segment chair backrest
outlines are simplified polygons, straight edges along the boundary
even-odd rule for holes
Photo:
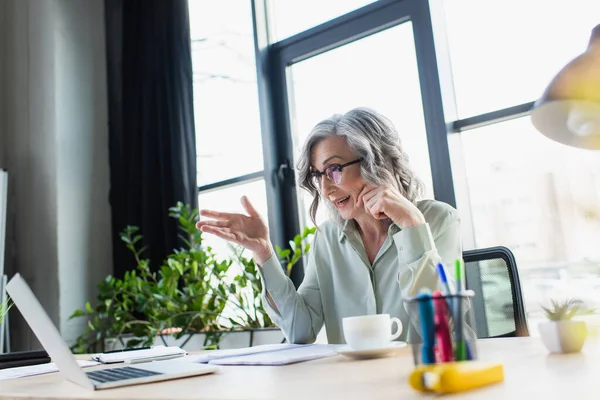
[[[466,288],[474,290],[473,304],[475,315],[478,338],[529,336],[524,304],[516,262],[513,253],[506,247],[492,247],[462,252],[465,265],[465,272]]]

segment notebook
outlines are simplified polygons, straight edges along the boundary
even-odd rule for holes
[[[176,346],[167,346],[159,345],[144,349],[135,349],[95,354],[92,356],[92,360],[98,361],[104,364],[119,363],[123,362],[130,363],[137,363],[146,360],[162,360],[184,356],[188,352]]]
[[[7,285],[6,289],[12,300],[42,345],[58,368],[61,374],[66,379],[84,387],[97,390],[186,377],[211,373],[218,370],[219,366],[173,360],[163,361],[155,361],[138,364],[134,367],[128,366],[122,366],[86,372],[82,369],[73,356],[69,348],[45,311],[25,281],[20,275],[16,274]]]

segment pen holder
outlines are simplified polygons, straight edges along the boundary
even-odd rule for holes
[[[431,364],[437,364],[456,361],[477,360],[477,354],[476,341],[477,341],[474,311],[471,300],[474,294],[473,290],[466,290],[456,294],[444,295],[437,293],[433,295],[429,294],[404,299],[409,319],[408,342],[412,348],[414,362],[415,366]]]

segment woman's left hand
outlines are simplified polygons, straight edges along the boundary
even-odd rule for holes
[[[403,229],[425,223],[424,217],[420,210],[411,202],[407,199],[395,188],[388,186],[374,187],[367,185],[361,192],[358,199],[358,205],[364,204],[365,210],[375,218],[380,219],[390,218],[392,221]]]

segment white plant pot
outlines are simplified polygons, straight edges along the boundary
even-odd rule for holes
[[[241,331],[233,331],[224,333],[219,342],[219,349],[235,349],[249,347],[250,339],[250,331],[239,330]]]
[[[547,349],[552,353],[573,353],[581,351],[588,332],[585,321],[564,320],[566,321],[550,321],[539,324],[539,330],[542,341]]]
[[[157,336],[153,344],[154,346],[159,345],[173,346],[177,346],[188,351],[192,351],[203,350],[206,339],[206,335],[202,333],[197,333],[192,335],[183,335],[181,338],[177,339],[173,335],[169,334]]]

